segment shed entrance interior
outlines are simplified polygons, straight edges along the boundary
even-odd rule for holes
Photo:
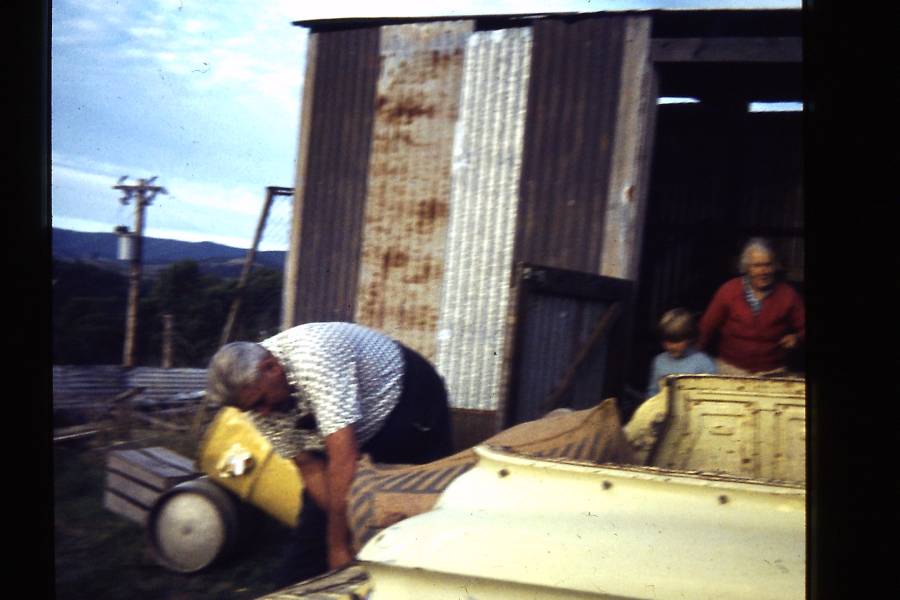
[[[655,326],[664,311],[680,306],[701,314],[719,285],[738,274],[737,263],[742,246],[750,237],[768,237],[781,258],[785,279],[802,293],[804,265],[802,163],[802,111],[757,111],[758,103],[793,103],[802,107],[800,62],[728,62],[685,62],[656,64],[660,97],[691,99],[686,103],[658,104],[635,312],[634,349],[629,376],[630,386],[642,395],[646,388],[650,362],[661,350]],[[791,370],[803,372],[802,354],[794,355]]]

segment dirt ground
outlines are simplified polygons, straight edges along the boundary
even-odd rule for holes
[[[58,443],[53,447],[55,597],[61,600],[88,599],[146,599],[161,600],[244,599],[255,598],[275,590],[272,579],[279,565],[288,530],[265,515],[253,513],[251,521],[243,523],[246,536],[233,554],[212,565],[206,570],[193,574],[176,573],[159,566],[150,553],[143,527],[104,508],[105,463],[108,450],[122,446],[99,440]],[[141,432],[135,435],[137,445],[162,446],[192,457],[194,443],[185,436],[168,433]]]

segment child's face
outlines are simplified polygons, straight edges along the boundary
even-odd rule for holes
[[[690,344],[690,340],[684,340],[679,342],[665,341],[662,342],[663,347],[668,354],[673,358],[677,359],[682,357]]]

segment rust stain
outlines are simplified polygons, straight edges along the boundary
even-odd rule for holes
[[[380,117],[385,119],[386,123],[408,125],[420,117],[434,118],[436,113],[436,108],[432,105],[426,103],[423,96],[413,97],[408,96],[400,97],[394,100],[381,95],[376,101],[376,111]]]
[[[388,269],[405,267],[409,262],[409,255],[401,249],[394,248],[390,248],[384,253],[382,262],[383,266],[383,272],[387,272]]]
[[[443,270],[442,265],[429,261],[421,261],[416,268],[404,274],[400,281],[406,284],[423,284],[433,280],[440,281]]]
[[[415,204],[414,211],[414,226],[415,232],[421,235],[426,235],[432,233],[438,223],[445,223],[449,214],[449,202],[432,197],[428,199],[419,201]]]

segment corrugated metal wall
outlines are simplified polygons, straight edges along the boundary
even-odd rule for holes
[[[609,185],[611,149],[614,133],[625,20],[621,17],[606,17],[568,22],[548,18],[533,25],[534,42],[525,136],[516,260],[595,273],[600,265],[603,243],[605,199]]]
[[[297,185],[303,196],[297,199],[301,211],[297,287],[296,323],[333,320],[353,321],[356,300],[364,215],[368,181],[367,167],[372,137],[375,84],[379,69],[378,54],[379,30],[362,28],[316,34],[317,52],[312,103],[305,180]]]
[[[436,366],[445,378],[453,407],[496,411],[505,390],[503,359],[507,353],[507,326],[516,216],[518,211],[522,148],[531,53],[531,31],[528,27],[475,33],[469,38],[466,51],[459,120],[454,146],[450,217],[436,359]]]
[[[367,195],[355,319],[359,323],[387,332],[430,359],[434,359],[450,199],[451,155],[459,104],[464,47],[474,25],[470,20],[381,27],[381,70],[377,84]]]

